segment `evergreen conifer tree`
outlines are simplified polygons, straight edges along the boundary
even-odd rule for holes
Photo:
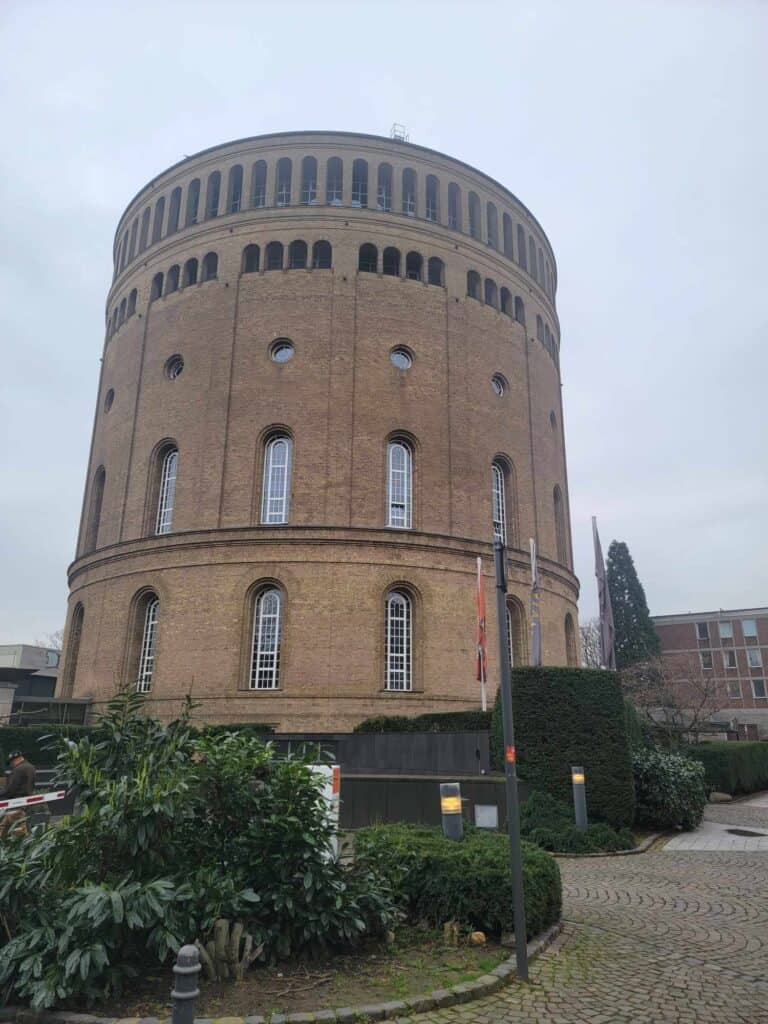
[[[607,552],[607,579],[612,607],[615,632],[615,647],[617,670],[633,664],[648,660],[660,654],[660,643],[651,620],[645,594],[626,543],[613,540]]]

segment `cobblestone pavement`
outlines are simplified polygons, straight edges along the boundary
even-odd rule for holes
[[[695,1024],[768,1023],[768,853],[663,852],[658,846],[648,853],[626,857],[560,860],[564,889],[564,933],[532,965],[530,986],[514,984],[493,996],[472,1003],[410,1018],[413,1024],[639,1024]],[[761,823],[746,802],[726,807],[726,821],[747,826]],[[721,821],[722,805],[708,809],[708,816]]]

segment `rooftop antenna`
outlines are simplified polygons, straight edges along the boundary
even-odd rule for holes
[[[391,139],[401,142],[409,142],[409,132],[405,126],[397,123],[393,123],[391,128],[390,135]]]

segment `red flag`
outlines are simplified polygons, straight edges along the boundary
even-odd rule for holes
[[[477,558],[477,586],[476,590],[477,608],[477,639],[476,662],[476,679],[484,685],[487,679],[487,642],[485,597],[482,573],[481,559]]]

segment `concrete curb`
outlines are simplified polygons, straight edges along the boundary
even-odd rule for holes
[[[376,1021],[407,1017],[434,1009],[441,1009],[470,1002],[490,995],[516,979],[516,961],[513,955],[489,973],[473,981],[428,993],[380,1003],[311,1012],[274,1013],[270,1015],[226,1016],[215,1018],[195,1018],[195,1024],[326,1024],[355,1024],[359,1021]],[[88,1014],[63,1011],[47,1011],[37,1012],[23,1007],[7,1007],[0,1010],[0,1022],[14,1022],[18,1024],[169,1024],[169,1018],[106,1018]],[[550,946],[564,928],[562,919],[546,931],[528,943],[528,958],[533,959]]]
[[[672,834],[670,831],[666,831],[648,836],[642,843],[630,850],[618,851],[607,851],[579,854],[551,853],[551,855],[557,859],[576,859],[597,858],[630,856],[640,854],[646,852],[655,842],[661,838]]]

